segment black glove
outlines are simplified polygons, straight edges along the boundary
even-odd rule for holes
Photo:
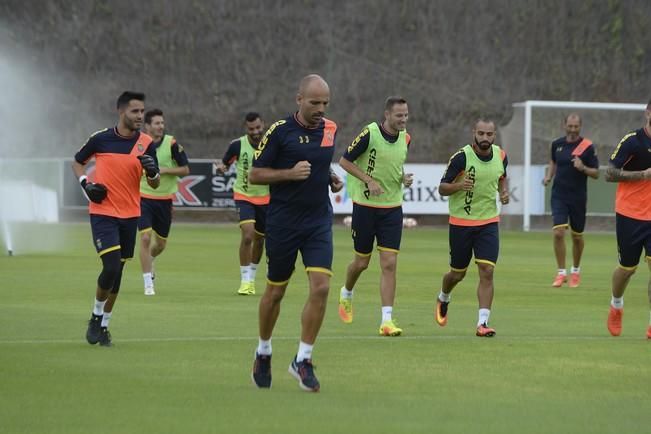
[[[155,160],[149,155],[145,155],[138,156],[143,169],[144,169],[148,178],[152,179],[156,177],[159,173],[159,169],[157,164]]]
[[[84,190],[85,194],[89,200],[95,203],[100,203],[106,198],[108,191],[106,187],[102,184],[98,183],[93,183],[89,182],[84,178],[80,183]]]

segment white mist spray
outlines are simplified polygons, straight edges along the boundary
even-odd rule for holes
[[[62,138],[58,137],[57,128],[50,115],[51,109],[62,93],[48,78],[35,67],[20,61],[18,56],[9,53],[0,46],[0,84],[3,90],[3,96],[0,100],[0,240],[7,255],[59,250],[64,244],[64,232],[58,223],[61,168],[62,160],[42,158],[60,156],[53,148],[61,145]]]
[[[11,234],[8,223],[4,218],[0,217],[0,225],[2,229],[2,238],[4,241],[8,256],[13,256],[13,247],[12,243]]]

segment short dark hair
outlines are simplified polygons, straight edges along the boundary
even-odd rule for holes
[[[125,91],[117,98],[117,108],[120,109],[128,105],[131,100],[136,100],[144,102],[145,100],[145,94],[143,93],[129,91]]]
[[[473,130],[474,130],[479,122],[490,123],[492,123],[496,130],[497,128],[497,123],[491,118],[487,116],[478,116],[475,121],[473,125]]]
[[[245,121],[248,122],[252,122],[258,119],[261,119],[261,117],[259,113],[257,112],[248,112],[245,116]]]
[[[164,116],[163,111],[159,109],[155,108],[150,110],[145,113],[144,122],[147,124],[151,124],[152,120],[153,117],[158,116]]]
[[[407,104],[407,100],[402,97],[398,96],[391,96],[386,99],[385,104],[385,111],[388,111],[392,109],[394,105],[401,104]]]

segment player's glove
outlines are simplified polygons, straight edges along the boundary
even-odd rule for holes
[[[88,182],[86,177],[82,176],[79,181],[83,189],[84,193],[89,200],[95,203],[100,203],[106,198],[108,191],[104,185],[100,183],[96,183]]]
[[[155,160],[149,155],[145,155],[138,156],[143,169],[144,169],[148,178],[153,179],[159,174],[159,168]]]

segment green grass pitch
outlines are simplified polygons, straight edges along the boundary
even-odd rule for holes
[[[336,313],[337,298],[353,248],[347,229],[336,227],[334,273],[328,310],[313,357],[322,386],[320,394],[303,393],[286,369],[298,346],[299,317],[306,294],[306,278],[300,260],[282,306],[273,341],[273,389],[255,390],[249,377],[257,339],[257,305],[264,286],[265,265],[258,272],[256,297],[237,296],[239,232],[236,225],[175,225],[166,251],[157,261],[156,297],[144,297],[138,261],[128,263],[111,327],[115,347],[103,348],[86,344],[84,336],[100,264],[94,253],[87,223],[56,227],[67,243],[58,253],[0,257],[0,433],[347,433],[647,433],[651,431],[651,342],[644,337],[650,314],[647,299],[648,268],[642,262],[627,291],[623,336],[610,338],[605,326],[610,294],[610,277],[617,260],[613,234],[586,234],[582,287],[553,289],[550,285],[555,272],[550,233],[502,232],[491,325],[498,331],[494,339],[475,338],[477,273],[474,267],[453,294],[448,325],[443,329],[433,322],[432,309],[448,259],[447,231],[440,229],[419,228],[405,231],[398,266],[398,292],[394,315],[406,332],[399,338],[376,337],[380,316],[377,254],[356,289],[354,324],[341,324]]]

